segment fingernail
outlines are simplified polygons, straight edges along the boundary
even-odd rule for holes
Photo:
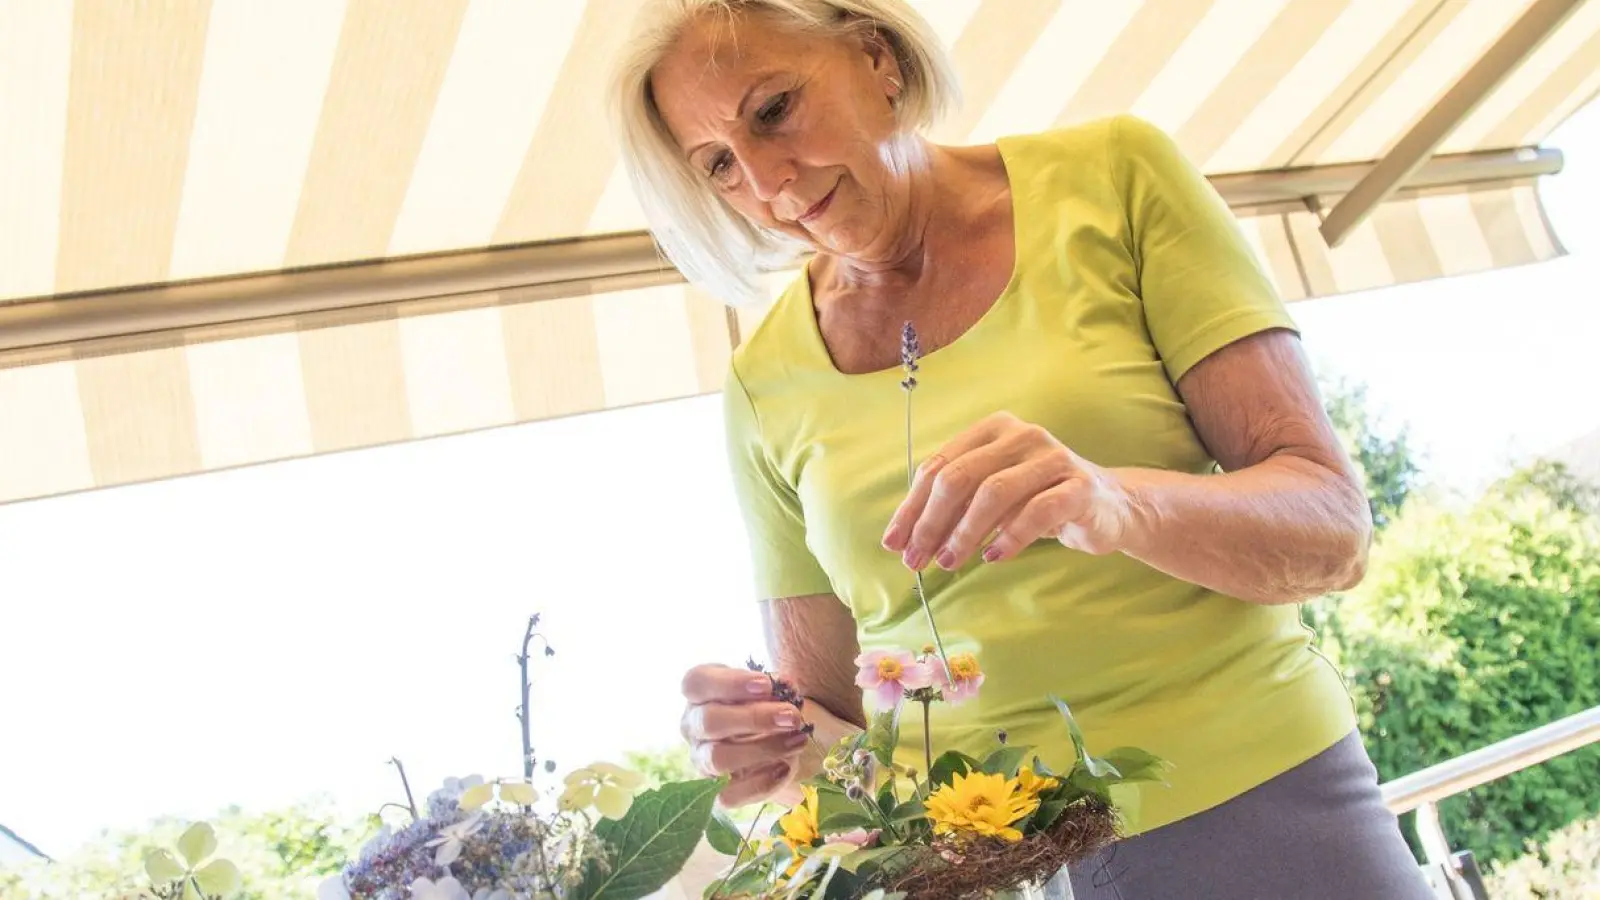
[[[808,742],[809,738],[808,734],[801,732],[791,736],[786,740],[785,745],[788,748],[793,748],[801,746]]]
[[[771,688],[769,680],[765,678],[759,678],[747,682],[747,691],[753,695],[764,695],[769,693]]]
[[[777,727],[782,728],[791,728],[796,727],[799,723],[799,715],[795,712],[785,711],[777,714],[774,720]]]
[[[919,571],[927,564],[926,554],[921,552],[914,552],[908,549],[903,555],[903,561],[907,568],[915,571]]]
[[[892,525],[885,533],[882,539],[882,545],[887,549],[892,550],[896,550],[903,537],[903,529],[897,525]]]
[[[955,557],[952,551],[948,549],[944,549],[939,554],[937,558],[938,565],[944,569],[949,570],[954,568],[955,561]]]
[[[996,545],[991,545],[983,551],[982,557],[985,562],[991,563],[996,561],[1002,556],[1002,552]]]

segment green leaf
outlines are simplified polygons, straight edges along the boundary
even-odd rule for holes
[[[714,811],[706,827],[706,837],[711,847],[719,853],[729,856],[739,856],[743,842],[742,834],[726,815],[720,811]]]
[[[1070,783],[1054,791],[1042,800],[1040,806],[1029,819],[1029,827],[1035,831],[1045,831],[1054,825],[1066,810],[1083,801],[1092,794],[1099,794],[1099,791],[1090,792]],[[1109,803],[1109,791],[1102,796]]]
[[[981,764],[981,771],[990,774],[1000,774],[1009,778],[1016,777],[1023,762],[1032,751],[1031,747],[1012,746],[1008,745],[1001,747],[989,755]]]
[[[1100,778],[1116,774],[1114,769],[1109,768],[1109,764],[1088,754],[1085,739],[1080,727],[1076,722],[1067,704],[1059,698],[1052,695],[1050,698],[1055,704],[1065,720],[1074,745],[1079,765],[1091,775]]]
[[[977,760],[959,751],[948,750],[936,759],[929,774],[929,787],[947,785],[952,783],[954,775],[968,773],[980,767]]]
[[[768,879],[767,867],[762,865],[751,865],[740,869],[723,878],[713,882],[703,892],[703,898],[723,898],[748,894],[759,893],[765,886]]]
[[[1074,770],[1069,777],[1069,783],[1084,793],[1093,795],[1107,803],[1111,803],[1110,785],[1116,781],[1115,777],[1107,776],[1095,776],[1086,769],[1080,768]]]
[[[639,900],[660,889],[686,864],[711,820],[715,798],[725,784],[726,779],[705,779],[667,784],[638,796],[622,819],[604,819],[595,825],[594,833],[607,847],[608,866],[603,870],[592,866],[577,890],[571,896],[585,900]]]
[[[216,849],[217,843],[214,831],[208,823],[199,822],[190,826],[179,838],[177,844],[179,852],[187,863],[189,868],[194,869],[207,859]]]
[[[876,866],[897,854],[905,852],[906,848],[902,846],[881,846],[857,850],[844,857],[841,864],[846,871],[853,873],[861,871],[863,867],[869,867]]]
[[[857,828],[870,828],[877,824],[876,820],[857,810],[847,810],[832,815],[821,822],[821,829],[825,834],[829,834],[847,831]]]
[[[922,801],[913,799],[906,802],[897,807],[890,815],[891,821],[897,823],[919,819],[926,816],[926,807]]]
[[[896,708],[875,713],[866,733],[864,746],[884,767],[892,767],[894,753],[898,746],[899,736],[899,713],[903,706],[897,706]]]
[[[898,802],[895,792],[895,779],[891,776],[885,780],[884,784],[880,787],[877,797],[877,804],[880,811],[886,815],[893,811]]]
[[[862,811],[861,805],[849,799],[842,789],[824,790],[818,789],[818,816],[819,822],[826,822],[836,815],[849,812],[858,813]]]
[[[1124,782],[1141,781],[1151,781],[1165,783],[1165,773],[1169,767],[1166,761],[1144,750],[1133,747],[1123,747],[1110,751],[1104,758],[1105,762],[1115,768]]]

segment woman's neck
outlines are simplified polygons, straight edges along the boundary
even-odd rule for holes
[[[949,246],[962,244],[972,237],[970,232],[981,229],[982,217],[975,213],[990,201],[992,173],[971,151],[978,148],[945,148],[923,142],[917,151],[926,161],[926,165],[910,167],[907,176],[905,210],[880,249],[849,257],[835,254],[819,254],[819,265],[813,268],[814,287],[824,294],[900,294],[923,283],[930,258]]]

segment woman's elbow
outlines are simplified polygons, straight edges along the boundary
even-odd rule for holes
[[[1363,486],[1340,478],[1339,487],[1338,512],[1333,518],[1338,521],[1329,540],[1334,549],[1330,554],[1330,569],[1325,592],[1349,591],[1360,584],[1366,576],[1375,529],[1369,501]]]

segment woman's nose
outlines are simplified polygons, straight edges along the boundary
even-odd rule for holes
[[[781,148],[761,142],[755,142],[745,148],[743,164],[754,194],[763,202],[770,202],[777,197],[785,186],[796,179],[796,170],[791,159]]]

